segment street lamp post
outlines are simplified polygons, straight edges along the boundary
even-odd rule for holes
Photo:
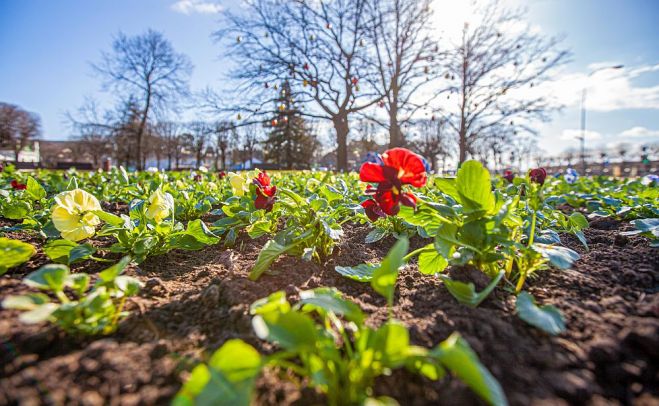
[[[582,174],[585,175],[586,171],[585,147],[586,127],[586,105],[587,87],[587,83],[582,90],[581,105],[581,135],[577,138],[580,140],[581,158],[582,170]],[[588,74],[588,78],[594,75],[594,74],[603,70],[614,69],[621,69],[625,66],[621,64],[621,65],[610,66],[598,68],[592,71]]]

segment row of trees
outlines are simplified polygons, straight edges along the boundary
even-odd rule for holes
[[[117,35],[111,48],[93,68],[102,80],[104,88],[117,97],[117,108],[98,115],[92,102],[70,118],[82,140],[111,147],[119,162],[130,163],[143,170],[147,155],[164,156],[173,161],[178,141],[172,142],[171,123],[183,107],[204,107],[214,125],[199,121],[186,125],[187,143],[199,159],[211,147],[224,163],[230,148],[208,141],[219,134],[241,133],[242,141],[233,147],[251,157],[261,144],[267,160],[286,168],[306,167],[321,148],[317,135],[323,122],[330,123],[334,133],[330,145],[336,153],[336,168],[348,169],[350,139],[357,141],[365,124],[386,132],[388,147],[411,146],[436,164],[437,157],[454,152],[447,146],[455,144],[459,163],[469,157],[490,156],[498,163],[513,139],[531,140],[534,121],[547,119],[555,107],[543,92],[533,93],[533,88],[550,78],[552,70],[569,57],[556,38],[546,38],[526,28],[524,11],[505,9],[495,0],[475,9],[472,24],[465,23],[459,39],[438,38],[430,0],[359,0],[309,1],[247,0],[239,12],[226,11],[223,26],[213,37],[224,46],[224,57],[236,66],[228,75],[231,88],[218,92],[208,90],[192,99],[188,86],[192,65],[186,56],[177,52],[162,34],[151,30],[133,37]],[[442,143],[436,141],[437,132],[441,133]]]
[[[531,123],[537,120],[547,120],[549,112],[555,108],[545,94],[533,94],[528,90],[548,79],[553,69],[567,60],[568,52],[559,48],[559,41],[525,29],[523,11],[505,9],[494,1],[475,10],[474,24],[464,24],[460,39],[454,42],[437,38],[432,22],[433,11],[429,0],[339,0],[328,2],[304,1],[248,0],[239,13],[226,12],[224,27],[213,35],[227,50],[225,55],[237,64],[229,76],[237,86],[229,98],[215,97],[209,92],[210,105],[220,112],[235,112],[247,123],[264,121],[275,112],[268,108],[279,95],[271,90],[284,80],[290,85],[292,96],[303,106],[301,115],[331,122],[335,132],[338,169],[347,169],[349,127],[354,117],[366,117],[387,131],[389,147],[408,145],[409,135],[405,131],[405,124],[418,120],[423,112],[442,121],[457,139],[459,163],[474,155],[483,139],[535,134]]]

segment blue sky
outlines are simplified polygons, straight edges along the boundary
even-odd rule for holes
[[[71,133],[63,115],[67,111],[73,111],[82,104],[85,96],[92,96],[109,102],[109,96],[101,92],[99,79],[93,76],[90,63],[99,60],[101,51],[109,49],[113,35],[120,31],[129,34],[136,34],[150,28],[162,31],[178,51],[186,53],[195,65],[191,83],[193,89],[226,85],[222,76],[227,64],[220,59],[221,50],[210,38],[210,33],[219,28],[217,11],[224,7],[237,7],[239,2],[196,0],[0,0],[0,101],[14,103],[41,114],[45,139],[64,139]],[[565,45],[573,51],[573,61],[561,70],[559,80],[552,84],[551,91],[565,106],[562,112],[555,115],[552,123],[540,125],[540,147],[552,154],[579,144],[572,138],[579,127],[579,96],[584,83],[589,86],[588,145],[613,145],[624,140],[637,144],[659,141],[659,1],[651,0],[507,0],[515,5],[528,7],[530,23],[547,35],[566,35]],[[448,18],[463,5],[455,0],[437,0],[436,11]],[[625,64],[625,69],[618,71],[603,71],[586,80],[589,69],[609,64]]]

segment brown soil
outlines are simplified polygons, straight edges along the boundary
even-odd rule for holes
[[[0,404],[126,404],[166,404],[176,392],[190,367],[230,338],[241,338],[265,352],[272,348],[254,337],[247,308],[253,301],[282,289],[295,301],[298,291],[321,286],[335,286],[370,314],[369,323],[376,325],[387,319],[385,300],[373,292],[369,285],[346,279],[334,271],[334,265],[353,265],[382,258],[394,242],[391,238],[372,245],[363,244],[368,226],[348,225],[345,238],[325,264],[308,263],[296,258],[283,258],[276,263],[273,272],[252,283],[246,277],[265,240],[241,239],[234,250],[213,246],[197,252],[174,251],[126,271],[146,283],[141,295],[129,301],[130,315],[113,336],[95,339],[71,338],[45,325],[29,326],[19,324],[16,311],[0,310]],[[436,278],[419,274],[414,263],[401,270],[395,302],[395,316],[409,327],[413,343],[430,347],[459,330],[501,384],[512,405],[545,404],[659,404],[659,257],[646,238],[619,236],[630,226],[616,221],[597,221],[585,232],[591,249],[587,252],[576,239],[563,235],[564,243],[582,254],[582,259],[569,271],[548,270],[529,282],[529,291],[543,304],[555,304],[564,314],[568,330],[553,338],[525,324],[514,315],[514,297],[500,288],[475,310],[458,304]],[[454,404],[482,404],[478,399],[457,380],[430,381],[402,370],[377,381],[375,394],[393,396],[403,405]],[[258,404],[323,404],[323,397],[309,389],[301,389],[281,371],[267,371],[259,381]],[[23,276],[47,261],[41,251],[28,263],[0,278],[0,299],[29,290],[19,283]],[[96,272],[103,267],[89,261],[73,266],[74,271]],[[476,279],[480,276],[468,270],[450,270],[457,279]],[[10,236],[39,244],[39,239],[21,231]],[[424,243],[417,239],[412,245],[420,246]]]

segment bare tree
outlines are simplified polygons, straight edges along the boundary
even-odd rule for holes
[[[168,170],[172,170],[174,161],[176,164],[176,169],[178,169],[182,144],[181,135],[181,130],[182,126],[177,123],[170,121],[160,121],[154,125],[154,131],[158,136],[162,143],[162,150],[167,159],[167,166]]]
[[[448,109],[448,124],[458,133],[459,163],[464,162],[475,141],[492,129],[498,131],[511,130],[517,134],[535,132],[531,125],[532,121],[548,119],[548,113],[554,108],[546,94],[524,95],[518,94],[547,80],[555,67],[566,62],[569,52],[559,49],[559,39],[545,37],[528,29],[519,29],[524,26],[525,11],[502,8],[497,0],[479,9],[476,14],[483,19],[477,24],[465,23],[460,42],[447,56],[445,78],[452,82],[448,89],[458,100]]]
[[[136,146],[136,160],[138,169],[143,169],[143,143],[149,118],[156,112],[165,110],[172,107],[177,99],[188,94],[188,78],[193,67],[185,55],[175,52],[170,42],[160,33],[149,29],[145,33],[133,37],[129,37],[121,33],[114,39],[111,52],[103,53],[101,63],[92,66],[105,80],[104,86],[125,95],[134,96],[138,106],[139,120],[135,130]]]
[[[226,162],[227,152],[231,145],[231,140],[236,137],[232,135],[236,130],[235,124],[228,121],[219,121],[214,125],[215,145],[215,170],[226,170]]]
[[[451,150],[449,142],[449,135],[447,131],[447,125],[446,120],[442,119],[436,120],[431,119],[429,120],[421,120],[415,123],[416,133],[412,140],[412,145],[416,152],[428,159],[432,170],[437,171],[438,158],[442,156],[442,161],[445,162],[446,157],[450,156]]]
[[[240,111],[246,115],[245,120],[241,125],[257,122],[264,123],[277,112],[270,107],[279,95],[276,90],[279,83],[286,79],[290,82],[294,99],[303,105],[312,107],[301,111],[304,116],[330,120],[335,128],[337,147],[337,167],[342,170],[347,169],[347,146],[350,116],[379,102],[382,98],[368,86],[368,75],[372,74],[368,60],[371,56],[367,42],[370,20],[366,8],[367,0],[303,1],[247,0],[240,15],[226,13],[227,27],[215,33],[215,38],[227,42],[228,55],[235,59],[239,67],[231,72],[231,77],[241,82],[236,91],[241,95],[241,105],[228,107],[221,103],[210,102],[226,111]]]
[[[387,113],[384,119],[376,113],[367,116],[389,131],[389,148],[404,146],[405,141],[401,126],[409,122],[420,109],[427,108],[428,103],[439,94],[422,97],[419,91],[433,82],[439,76],[439,63],[441,59],[438,43],[431,38],[430,25],[432,14],[429,0],[377,0],[369,3],[373,19],[369,32],[375,55],[373,59],[375,73],[373,87],[383,97],[379,104]]]
[[[37,114],[26,111],[17,106],[6,103],[0,103],[0,146],[9,147],[14,153],[14,159],[18,163],[20,153],[28,144],[32,140],[41,134],[41,123],[40,118]]]
[[[191,146],[195,156],[197,168],[203,163],[205,156],[206,149],[210,140],[213,129],[208,123],[201,121],[196,121],[188,124],[188,128],[190,136]]]

